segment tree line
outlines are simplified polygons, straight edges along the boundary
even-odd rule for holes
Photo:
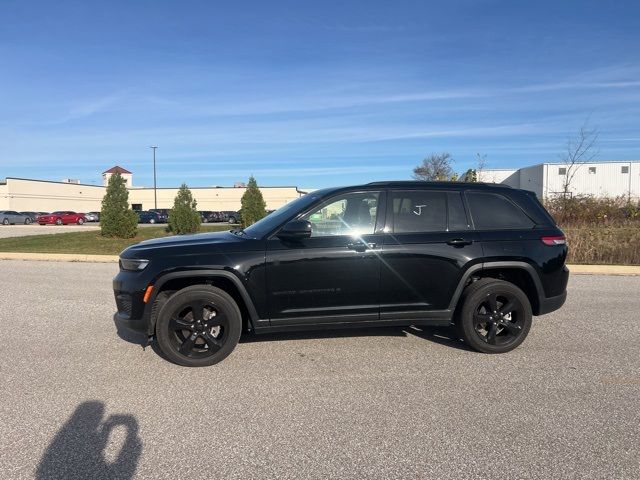
[[[105,195],[102,202],[100,218],[101,235],[106,237],[123,238],[132,238],[136,236],[138,227],[138,214],[129,207],[129,194],[123,178],[118,172],[110,177]],[[169,212],[167,223],[167,230],[175,234],[189,234],[198,232],[201,225],[201,218],[197,208],[197,203],[187,185],[183,183],[178,191],[172,208]],[[252,224],[266,216],[266,203],[254,177],[251,176],[241,200],[241,208],[239,212],[240,221],[243,228]]]

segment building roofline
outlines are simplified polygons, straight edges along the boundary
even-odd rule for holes
[[[198,187],[189,187],[188,186],[189,190],[210,189],[219,189],[240,190],[248,188],[246,187],[222,186],[200,186]],[[259,189],[280,188],[293,188],[297,190],[298,187],[291,185],[286,185],[282,186],[258,186]],[[135,186],[131,187],[127,187],[128,190],[153,190],[153,187],[139,186]],[[179,185],[178,187],[157,187],[156,190],[180,189]]]
[[[132,176],[132,172],[129,171],[123,167],[119,166],[120,165],[116,165],[103,172],[103,174],[108,173],[112,173],[112,174],[116,173],[127,174],[131,174]]]
[[[106,189],[106,186],[97,184],[75,183],[60,181],[37,179],[18,177],[6,177],[4,182],[0,181],[0,184],[6,183],[7,180],[16,180],[38,182],[81,186],[94,187]],[[190,190],[207,189],[235,189],[240,190],[247,187],[219,186],[206,186],[204,187],[189,187]],[[294,188],[300,193],[306,193],[301,191],[295,186],[259,186],[260,189],[267,188]],[[128,190],[153,190],[153,187],[127,187]],[[181,187],[157,187],[157,190],[179,189]]]
[[[72,183],[60,181],[47,180],[18,177],[6,177],[5,182],[8,180],[15,180],[30,181],[37,182],[50,183],[68,185],[85,186],[89,187],[106,188],[106,186],[102,185],[94,184],[76,183]]]
[[[485,169],[484,168],[483,173],[487,172],[506,171],[516,171],[521,170],[526,168],[530,168],[538,166],[551,165],[566,165],[567,162],[558,161],[556,162],[543,162],[525,166],[513,168],[507,168]],[[623,164],[636,163],[640,163],[640,160],[601,160],[597,161],[595,160],[589,161],[579,162],[579,165],[586,164],[612,164],[619,163]]]

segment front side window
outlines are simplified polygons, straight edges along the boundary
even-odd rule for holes
[[[302,219],[312,223],[312,237],[321,237],[341,235],[362,235],[374,233],[379,199],[379,192],[353,192],[333,197],[314,210],[304,215]]]
[[[426,232],[438,232],[447,230],[447,213],[446,192],[426,191],[415,190],[411,191],[392,192],[391,203],[393,210],[393,229],[394,233]]]
[[[467,192],[468,205],[476,229],[481,230],[508,229],[528,229],[533,228],[534,224],[532,220],[518,207],[506,198],[499,194],[480,192]]]

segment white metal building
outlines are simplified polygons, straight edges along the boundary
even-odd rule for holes
[[[570,183],[569,190],[572,195],[589,195],[597,197],[625,197],[633,199],[640,199],[640,161],[612,161],[590,162],[574,167],[575,174]],[[484,170],[478,173],[478,181],[496,183],[503,183],[514,187],[533,191],[541,198],[562,194],[568,169],[564,163],[543,163],[518,169],[506,169]]]

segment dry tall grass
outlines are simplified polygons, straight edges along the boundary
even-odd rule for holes
[[[640,265],[640,225],[636,224],[635,226],[606,226],[562,228],[567,236],[569,250],[568,263],[583,264],[605,264],[628,265]]]

